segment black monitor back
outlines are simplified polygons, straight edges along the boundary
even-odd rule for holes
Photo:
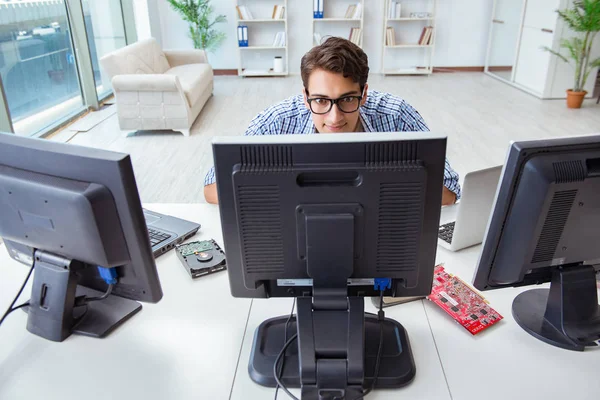
[[[551,280],[552,267],[582,264],[600,264],[600,247],[597,243],[600,236],[600,135],[589,136],[545,140],[514,142],[510,148],[499,185],[496,202],[490,218],[482,252],[474,279],[474,285],[481,290],[543,283]]]
[[[106,285],[95,266],[116,267],[118,282],[111,293],[125,298],[149,302],[158,302],[162,297],[162,291],[150,245],[145,221],[129,155],[44,140],[20,137],[12,134],[0,134],[0,236],[5,239],[15,258],[25,260],[33,255],[34,248],[93,265],[78,272],[80,285],[105,291]]]
[[[435,261],[446,148],[446,138],[424,132],[410,133],[393,133],[326,135],[285,135],[265,137],[216,137],[213,146],[224,242],[228,257],[228,268],[232,295],[240,297],[310,296],[312,288],[301,281],[311,278],[307,272],[307,240],[306,215],[344,214],[353,217],[354,259],[351,274],[352,279],[392,278],[391,294],[398,296],[426,295],[430,293]],[[371,285],[349,286],[349,295],[378,295]],[[336,236],[329,237],[331,249],[336,248]]]

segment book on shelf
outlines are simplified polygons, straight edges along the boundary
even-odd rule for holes
[[[388,19],[396,19],[401,18],[401,3],[398,1],[390,1],[389,4],[388,15]]]
[[[362,29],[360,28],[351,28],[350,34],[348,38],[351,42],[359,46],[361,45],[361,39]]]
[[[431,26],[427,26],[423,28],[418,44],[421,45],[431,45],[433,41],[433,27]]]
[[[351,19],[354,14],[356,10],[356,5],[349,5],[344,18]]]
[[[278,32],[275,37],[272,46],[275,47],[285,47],[286,45],[286,33],[284,32]]]
[[[238,15],[239,20],[250,20],[254,19],[254,18],[250,11],[248,7],[241,5],[243,6],[236,6],[236,8]]]
[[[320,33],[316,32],[314,34],[315,45],[320,45],[322,41],[322,37]]]
[[[356,3],[358,4],[349,5],[345,14],[344,18],[349,19],[360,19],[361,17],[362,11],[362,7],[361,3]]]
[[[284,19],[285,17],[285,6],[275,5],[273,9],[272,15],[272,19]]]
[[[395,35],[396,37],[395,31],[393,27],[388,27],[386,30],[386,45],[389,46],[395,46],[396,44]]]

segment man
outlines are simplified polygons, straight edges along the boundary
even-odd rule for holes
[[[319,46],[315,47],[301,59],[301,75],[304,87],[303,93],[285,100],[263,111],[252,120],[245,134],[250,135],[303,134],[324,133],[428,131],[428,127],[418,112],[402,99],[393,95],[374,91],[368,92],[367,80],[369,71],[367,55],[357,46],[346,39],[331,37]],[[442,205],[454,204],[460,196],[460,188],[457,174],[446,160],[445,166]],[[207,201],[214,204],[218,203],[214,167],[206,174],[204,193]]]

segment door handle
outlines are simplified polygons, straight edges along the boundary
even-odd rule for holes
[[[542,28],[541,31],[544,32],[549,33],[553,33],[553,30],[544,28]]]
[[[505,22],[505,21],[494,19],[493,18],[493,23],[504,24]]]

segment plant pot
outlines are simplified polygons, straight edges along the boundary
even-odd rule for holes
[[[584,99],[588,92],[586,91],[575,92],[571,90],[567,90],[567,107],[572,109],[576,109],[581,108],[582,103]]]

